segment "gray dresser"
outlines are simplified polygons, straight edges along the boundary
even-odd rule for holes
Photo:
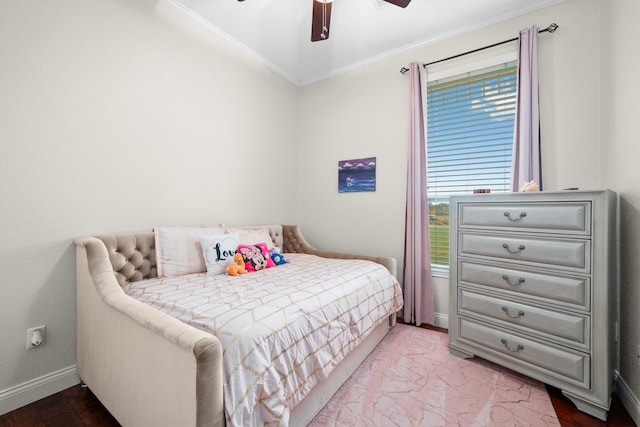
[[[559,388],[581,410],[601,419],[606,419],[612,391],[617,342],[617,195],[607,190],[493,194],[482,194],[452,197],[450,203],[450,275],[451,285],[449,327],[450,352],[462,357],[478,356]]]

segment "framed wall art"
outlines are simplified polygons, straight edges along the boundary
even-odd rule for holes
[[[343,160],[338,162],[338,193],[351,192],[364,192],[375,191],[376,187],[376,157],[358,158],[360,159]]]

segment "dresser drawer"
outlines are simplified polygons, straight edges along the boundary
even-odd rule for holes
[[[463,343],[470,343],[477,348],[489,349],[492,354],[515,361],[526,363],[528,369],[536,371],[545,376],[550,376],[553,372],[555,377],[589,388],[590,384],[589,370],[590,366],[590,358],[588,354],[561,348],[498,329],[460,316],[459,321],[459,340]]]
[[[576,277],[552,275],[532,272],[524,270],[476,263],[463,260],[459,262],[458,275],[458,280],[462,283],[485,286],[499,290],[504,290],[513,292],[523,296],[532,297],[538,300],[559,305],[567,305],[586,310],[590,309],[590,279],[586,277]]]
[[[459,203],[459,228],[489,228],[533,230],[568,233],[587,235],[591,234],[591,202],[555,203],[551,202],[545,203],[502,203]]]
[[[562,267],[567,267],[582,272],[590,272],[590,240],[542,238],[511,234],[492,235],[460,231],[458,244],[459,256],[472,255],[511,260],[532,264],[541,264]]]
[[[513,302],[495,297],[476,293],[470,290],[459,288],[458,301],[459,313],[470,316],[481,316],[504,323],[508,323],[519,327],[526,328],[535,333],[539,333],[550,339],[563,341],[563,344],[576,344],[587,350],[589,346],[589,318],[585,316],[554,311],[522,303]]]

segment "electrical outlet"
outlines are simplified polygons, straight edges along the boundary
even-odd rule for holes
[[[46,332],[46,325],[35,327],[27,330],[27,336],[26,349],[29,349],[42,346],[45,344]]]

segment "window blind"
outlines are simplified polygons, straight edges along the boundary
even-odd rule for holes
[[[447,197],[454,194],[471,193],[474,188],[489,189],[493,192],[503,192],[510,191],[509,186],[516,97],[516,64],[512,64],[491,71],[442,82],[436,81],[429,84],[427,90],[427,148],[429,197]]]
[[[488,189],[492,193],[510,191],[510,174],[515,117],[517,66],[515,61],[499,66],[441,80],[433,81],[427,84],[427,172],[431,233],[430,237],[432,264],[448,265],[448,200],[451,195],[472,193],[474,189]]]

